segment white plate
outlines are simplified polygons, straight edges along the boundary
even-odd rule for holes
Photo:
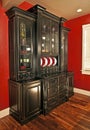
[[[42,58],[40,58],[40,66],[42,66],[43,62]]]
[[[53,62],[52,58],[50,57],[46,58],[48,59],[48,63],[47,66],[51,66]]]
[[[47,58],[45,56],[44,59],[44,63],[43,67],[47,66],[48,62]]]
[[[47,66],[48,62],[47,58],[46,57],[42,57],[40,63],[41,66],[43,67]]]
[[[53,58],[54,60],[53,65],[54,67],[57,63],[57,60],[54,56]]]

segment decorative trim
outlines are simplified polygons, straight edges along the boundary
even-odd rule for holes
[[[89,96],[90,96],[90,91],[85,90],[77,88],[74,88],[74,92],[82,94]]]
[[[0,118],[4,117],[5,116],[9,115],[9,108],[7,108],[5,109],[0,111]]]

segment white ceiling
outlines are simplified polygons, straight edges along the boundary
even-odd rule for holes
[[[71,19],[81,16],[88,14],[90,14],[90,0],[27,0],[25,1],[28,2],[33,5],[38,4],[39,4],[47,9],[47,11],[49,11],[54,14],[60,17],[65,17],[67,19]],[[20,4],[26,0],[23,0],[2,0],[2,5],[6,10],[13,6],[18,6]],[[83,11],[79,13],[76,12],[76,11],[78,8],[82,8]]]

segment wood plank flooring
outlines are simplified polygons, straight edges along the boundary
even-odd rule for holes
[[[90,130],[90,96],[87,96],[75,93],[74,96],[73,96],[65,103],[52,110],[50,113],[45,116],[43,115],[41,115],[29,122],[22,126],[13,118],[9,115],[0,119],[0,130]]]

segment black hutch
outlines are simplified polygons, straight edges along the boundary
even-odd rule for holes
[[[68,47],[68,35],[69,29],[63,26],[63,24],[66,20],[66,19],[62,17],[60,18],[54,15],[49,12],[43,7],[39,5],[36,5],[26,11],[24,11],[16,7],[10,9],[5,13],[8,15],[9,21],[9,47],[10,53],[9,51],[10,57],[10,74],[9,85],[10,113],[12,116],[22,124],[23,124],[40,114],[46,114],[54,108],[59,105],[67,101],[73,94],[73,72],[68,72],[67,66],[68,52],[67,53]]]

